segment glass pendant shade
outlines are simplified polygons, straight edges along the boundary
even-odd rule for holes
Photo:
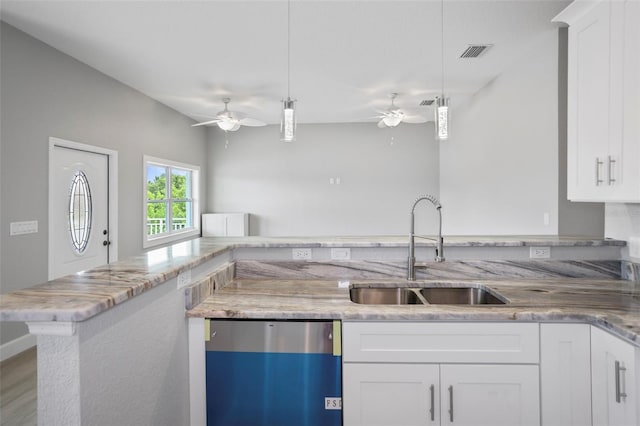
[[[285,99],[287,100],[283,100],[283,110],[281,120],[281,140],[287,142],[291,142],[295,140],[296,134],[296,123],[295,104],[295,100],[291,100],[290,98]]]
[[[436,98],[435,121],[436,139],[441,141],[444,140],[448,140],[449,136],[449,113],[448,109],[449,103],[449,99],[443,96]]]

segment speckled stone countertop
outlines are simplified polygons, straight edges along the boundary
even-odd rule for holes
[[[83,321],[92,317],[170,280],[181,272],[195,267],[235,248],[312,247],[407,247],[407,237],[372,236],[368,237],[284,237],[200,238],[175,244],[169,247],[158,249],[101,267],[64,277],[25,289],[0,295],[0,321]],[[534,236],[481,236],[477,237],[445,237],[445,246],[518,246],[529,245],[593,247],[598,246],[625,246],[625,241],[601,239]],[[420,240],[417,245],[431,246],[433,242]]]
[[[240,279],[219,290],[187,313],[189,317],[221,318],[382,320],[391,321],[514,321],[559,322],[583,322],[596,325],[640,346],[640,289],[633,282],[616,280],[574,279],[557,279],[535,280],[507,279],[501,280],[470,280],[465,282],[475,286],[484,285],[504,296],[510,302],[503,305],[456,306],[452,305],[367,305],[354,303],[350,300],[348,288],[339,288],[337,281],[304,280],[262,280]],[[375,281],[355,280],[350,282],[350,286],[394,286],[417,287],[430,285],[443,286],[461,284],[460,280],[415,281],[411,282],[401,280]]]

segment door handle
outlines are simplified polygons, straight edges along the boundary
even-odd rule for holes
[[[615,184],[616,180],[613,176],[614,170],[614,166],[616,162],[616,161],[612,156],[608,156],[608,167],[607,171],[608,175],[608,185],[610,185]]]
[[[617,403],[621,403],[621,398],[627,398],[626,389],[623,392],[621,385],[621,374],[626,372],[626,367],[622,366],[619,361],[615,361],[615,397]],[[626,381],[625,383],[625,389],[626,387]]]
[[[596,181],[595,183],[597,187],[603,183],[603,181],[600,177],[600,166],[604,165],[603,164],[603,161],[600,160],[600,158],[596,157],[595,169]]]
[[[432,384],[429,389],[430,389],[430,416],[432,423],[435,419],[435,414],[434,409],[435,409],[434,405],[435,399],[435,389],[433,384]]]
[[[453,387],[451,384],[448,389],[449,391],[449,398],[450,396],[449,406],[450,422],[453,423],[454,419],[454,411],[453,392]]]
[[[107,246],[111,245],[111,241],[105,240],[103,242],[103,246]]]

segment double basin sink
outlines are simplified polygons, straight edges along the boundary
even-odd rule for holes
[[[419,305],[438,304],[461,305],[504,305],[508,300],[498,293],[483,285],[453,284],[448,283],[439,285],[427,284],[418,284],[414,287],[395,287],[387,285],[381,286],[370,285],[366,287],[354,287],[350,289],[350,295],[351,301],[360,304],[391,305]]]

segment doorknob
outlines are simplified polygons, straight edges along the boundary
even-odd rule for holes
[[[107,246],[111,244],[111,242],[107,240],[106,240],[104,241],[103,242],[103,246]]]

